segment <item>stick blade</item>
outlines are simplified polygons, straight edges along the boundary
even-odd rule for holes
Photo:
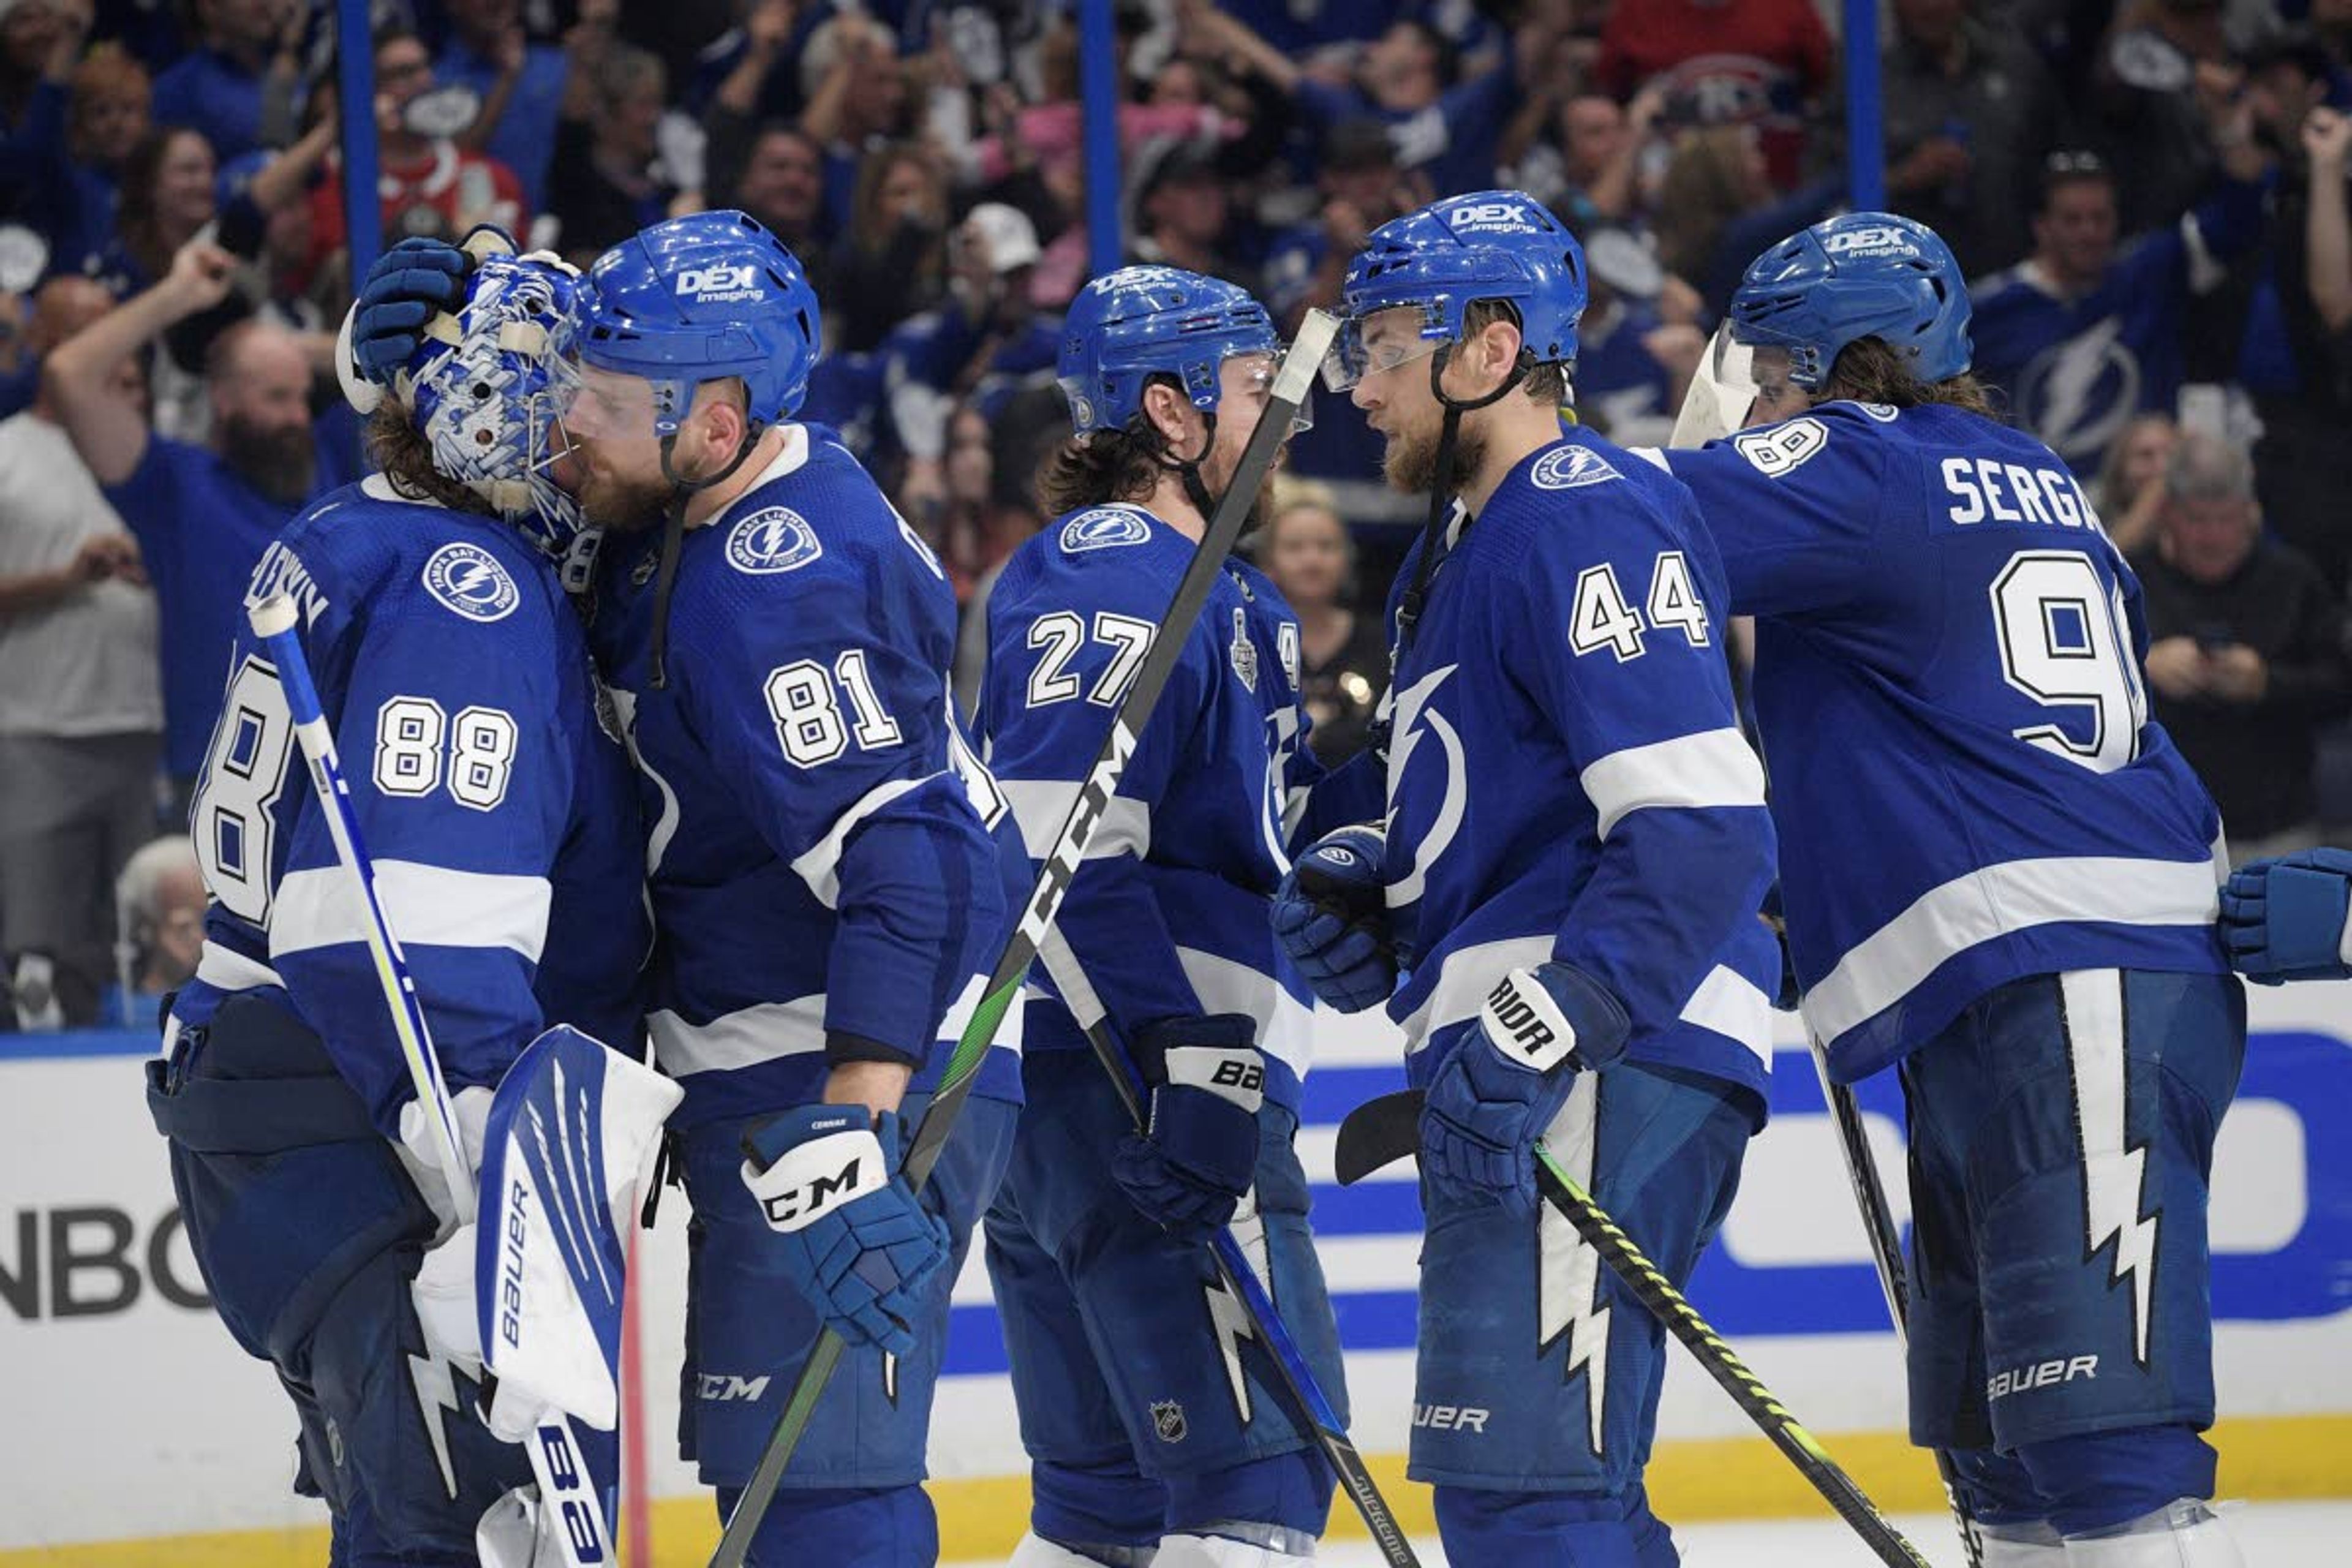
[[[1419,1142],[1419,1121],[1423,1097],[1423,1090],[1407,1089],[1360,1104],[1344,1119],[1339,1130],[1334,1154],[1335,1176],[1341,1185],[1350,1185],[1399,1159],[1415,1152]]]

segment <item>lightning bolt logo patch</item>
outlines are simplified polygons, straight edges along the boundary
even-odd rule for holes
[[[1601,1262],[1598,1253],[1582,1240],[1566,1218],[1547,1203],[1538,1212],[1538,1355],[1565,1339],[1564,1382],[1582,1372],[1586,1378],[1590,1445],[1596,1458],[1602,1453],[1612,1311],[1601,1294]],[[1580,1186],[1591,1190],[1595,1164],[1598,1077],[1580,1073],[1567,1103],[1545,1136],[1548,1147]]]
[[[2076,1121],[2082,1150],[2086,1264],[2113,1244],[2109,1286],[2131,1285],[2135,1361],[2143,1371],[2149,1365],[2153,1283],[2161,1210],[2144,1213],[2147,1149],[2127,1142],[2128,1067],[2125,1050],[2126,1025],[2122,974],[2116,970],[2066,972],[2060,980]]]
[[[1256,1339],[1256,1331],[1236,1293],[1220,1278],[1202,1287],[1213,1330],[1240,1421],[1245,1427],[1252,1419],[1253,1401],[1241,1362],[1241,1341]],[[1273,1297],[1268,1246],[1264,1222],[1257,1211],[1254,1186],[1240,1201],[1229,1228],[1270,1301]]]

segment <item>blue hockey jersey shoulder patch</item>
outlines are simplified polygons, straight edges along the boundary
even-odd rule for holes
[[[1075,514],[1064,523],[1059,539],[1062,550],[1069,553],[1139,544],[1150,540],[1150,523],[1139,513],[1121,508],[1098,508]]]
[[[431,596],[451,611],[469,620],[487,623],[499,621],[513,612],[520,603],[520,590],[505,567],[487,548],[462,541],[444,544],[428,557],[421,574],[421,580]]]
[[[786,507],[766,506],[745,515],[730,528],[726,545],[726,559],[737,572],[756,575],[774,574],[797,570],[822,557],[823,547],[813,527],[801,514]]]
[[[1528,472],[1529,482],[1538,489],[1563,490],[1619,479],[1623,476],[1601,453],[1586,447],[1568,443],[1545,453]]]

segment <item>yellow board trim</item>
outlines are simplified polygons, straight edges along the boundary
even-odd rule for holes
[[[1648,1468],[1647,1482],[1658,1513],[1672,1522],[1827,1515],[1826,1504],[1781,1456],[1760,1436],[1662,1443]],[[2222,1456],[2219,1495],[2231,1499],[2352,1499],[2352,1415],[2244,1418],[2222,1423],[2212,1436]],[[0,1550],[0,1568],[315,1568],[326,1559],[327,1531],[317,1527]],[[1024,1531],[1029,1494],[1024,1477],[957,1479],[931,1483],[942,1540],[955,1560],[1003,1560]],[[1894,1514],[1937,1512],[1945,1505],[1931,1461],[1897,1433],[1830,1434],[1823,1445],[1880,1507]],[[708,1500],[690,1497],[656,1501],[652,1508],[653,1561],[629,1568],[696,1568],[706,1563],[719,1531]],[[1368,1456],[1368,1464],[1408,1532],[1434,1540],[1434,1519],[1428,1488],[1405,1480],[1402,1456]],[[1334,1538],[1363,1538],[1362,1523],[1342,1500],[1334,1503],[1331,1533]]]

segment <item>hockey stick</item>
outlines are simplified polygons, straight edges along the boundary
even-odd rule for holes
[[[1144,724],[1181,656],[1182,646],[1248,516],[1256,490],[1285,439],[1339,324],[1328,312],[1309,310],[1276,375],[1270,397],[1136,675],[1121,699],[1102,747],[1045,860],[1033,893],[944,1068],[913,1137],[903,1171],[917,1191],[926,1183],[994,1037],[1119,782]],[[788,1396],[757,1465],[726,1524],[710,1568],[743,1568],[752,1538],[774,1497],[782,1472],[846,1346],[829,1327],[822,1331]]]
[[[1869,1146],[1857,1103],[1850,1087],[1831,1080],[1825,1048],[1815,1039],[1810,1042],[1812,1059],[1838,1131],[1841,1152],[1870,1244],[1873,1258],[1900,1345],[1908,1350],[1908,1293],[1897,1232],[1874,1155]],[[1956,1469],[1948,1451],[1938,1447],[1931,1452],[1970,1568],[1983,1568],[1983,1545],[1979,1528],[1959,1494]]]
[[[1228,1292],[1239,1301],[1250,1327],[1272,1354],[1294,1407],[1306,1417],[1319,1450],[1334,1469],[1391,1568],[1418,1568],[1418,1559],[1342,1423],[1321,1389],[1266,1289],[1251,1266],[1230,1225],[1215,1227],[1210,1247]],[[1059,932],[1052,932],[1040,946],[1039,958],[1082,1027],[1138,1132],[1147,1130],[1148,1115],[1131,1065],[1108,1033],[1104,1008],[1079,967],[1076,955]]]
[[[1538,1142],[1534,1148],[1538,1185],[1548,1202],[1564,1216],[1642,1304],[1677,1339],[1884,1563],[1894,1568],[1931,1568],[1927,1560],[1901,1535],[1811,1433],[1786,1410],[1678,1290]],[[1359,1106],[1342,1124],[1335,1152],[1335,1174],[1344,1185],[1419,1148],[1423,1090],[1406,1089]]]
[[[457,1120],[411,972],[379,899],[373,861],[368,855],[334,744],[299,636],[297,609],[291,598],[278,592],[250,607],[247,615],[254,632],[277,666],[278,680],[340,863],[351,873],[367,915],[365,942],[419,1101],[430,1119],[432,1153],[461,1225],[474,1220],[478,1198],[459,1140]],[[609,1518],[589,1476],[583,1451],[566,1415],[551,1407],[541,1415],[524,1446],[540,1488],[541,1505],[567,1526],[549,1532],[560,1540],[568,1568],[596,1568],[614,1560]]]

